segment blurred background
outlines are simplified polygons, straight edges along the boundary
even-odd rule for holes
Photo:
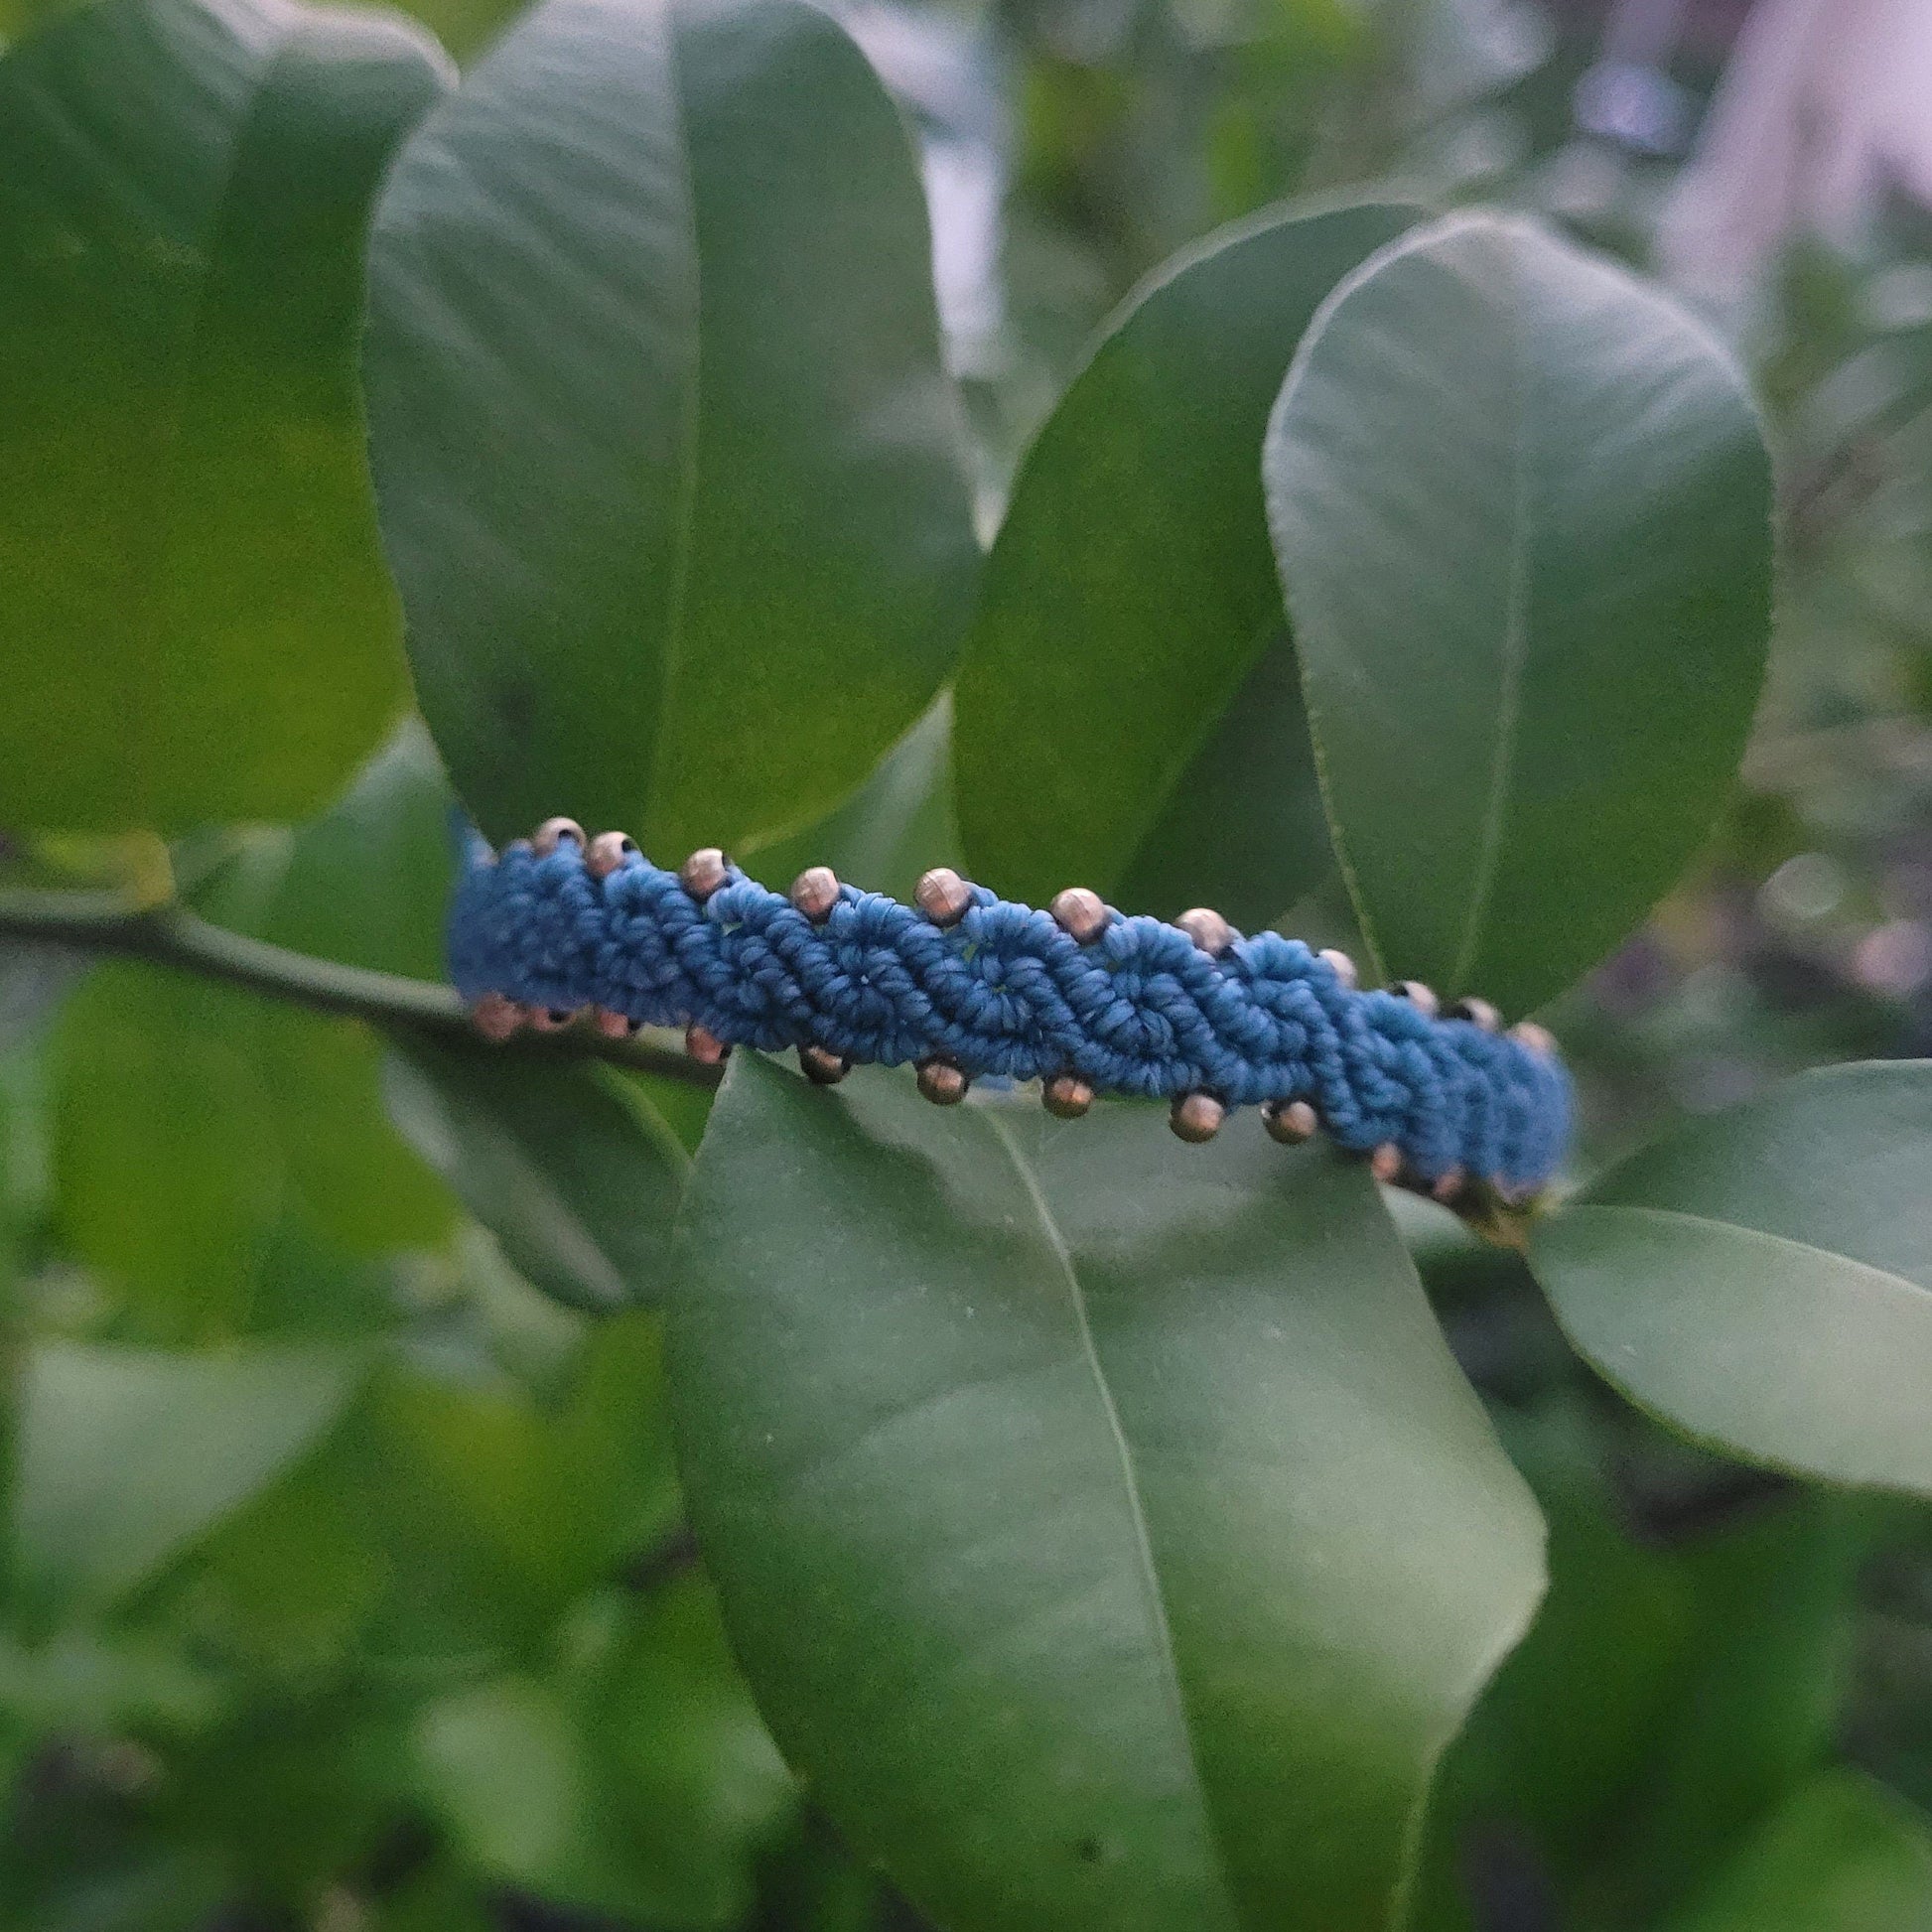
[[[729,1663],[702,1569],[679,1528],[647,1314],[593,1320],[547,1295],[545,1235],[486,1231],[463,1204],[480,1183],[542,1189],[530,1153],[469,1145],[448,1104],[461,1069],[390,1061],[355,1028],[145,970],[20,947],[0,952],[0,1282],[15,1394],[8,1433],[21,1563],[0,1626],[0,1926],[36,1932],[593,1932],[593,1928],[910,1929],[918,1919],[842,1847],[780,1765]],[[992,532],[1017,459],[1107,314],[1175,249],[1274,201],[1397,181],[1422,196],[1534,208],[1676,286],[1745,357],[1771,422],[1785,500],[1783,609],[1771,682],[1740,787],[1707,858],[1639,935],[1550,1016],[1579,1068],[1586,1126],[1580,1170],[1811,1063],[1932,1052],[1932,10],[1926,0],[991,0],[981,7],[855,0],[837,9],[899,96],[921,143],[947,347],[968,401],[981,527]],[[1546,1616],[1450,1754],[1418,1911],[1439,1932],[1701,1927],[1724,1874],[1821,1765],[1840,1765],[1932,1808],[1932,1522],[1923,1509],[1828,1495],[1704,1456],[1648,1426],[1574,1362],[1526,1274],[1432,1208],[1399,1205],[1460,1356],[1552,1517],[1555,1584]],[[189,845],[173,861],[213,917],[351,962],[437,977],[446,806],[425,742],[407,729],[324,820]],[[509,17],[496,0],[424,0],[416,10],[467,64]],[[645,1136],[696,1136],[703,1097],[659,1082]],[[1335,895],[1299,909],[1297,930],[1347,937]],[[36,0],[0,0],[0,36],[30,30]],[[166,1344],[150,1373],[93,1345]],[[872,802],[903,809],[903,759]],[[375,859],[379,894],[345,891]]]

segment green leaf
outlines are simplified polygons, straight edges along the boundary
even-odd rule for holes
[[[1075,1128],[1015,1107],[927,1108],[903,1076],[861,1069],[833,1095],[751,1053],[735,1058],[694,1171],[668,1361],[687,1496],[740,1658],[781,1746],[837,1820],[938,1920],[954,1928],[1383,1928],[1390,1921],[1435,1759],[1533,1609],[1542,1586],[1541,1521],[1451,1359],[1364,1172],[1318,1151],[1285,1156],[1247,1118],[1205,1152],[1178,1154],[1155,1110],[1111,1105]]]
[[[483,1870],[569,1904],[621,1914],[625,1922],[684,1929],[739,1924],[752,1893],[747,1854],[788,1806],[794,1789],[725,1649],[710,1588],[701,1579],[684,1576],[637,1603],[592,1605],[575,1637],[588,1654],[552,1681],[503,1677],[462,1690],[428,1707],[417,1729],[418,1785],[469,1857]]]
[[[1690,1911],[1670,1921],[1669,1932],[1921,1932],[1932,1923],[1932,1831],[1923,1815],[1885,1788],[1854,1772],[1834,1770],[1822,1774],[1793,1794]]]
[[[486,833],[500,842],[558,811],[634,832],[659,857],[780,833],[833,806],[927,704],[950,664],[977,569],[951,392],[939,362],[923,200],[903,127],[872,70],[840,29],[805,0],[689,0],[643,8],[611,0],[545,0],[520,20],[411,141],[384,194],[372,258],[372,319],[365,360],[385,544],[407,608],[418,694],[457,784]]]
[[[103,0],[27,39],[0,66],[0,365],[9,373],[0,429],[0,651],[9,665],[8,703],[0,709],[0,822],[59,829],[179,828],[207,819],[293,816],[321,804],[377,742],[407,698],[394,599],[380,564],[355,376],[363,247],[371,197],[396,142],[439,90],[441,59],[421,33],[378,13],[313,10],[281,0]]]
[[[594,1065],[538,1061],[410,1035],[390,1060],[391,1111],[403,1135],[497,1238],[509,1260],[536,1286],[569,1305],[601,1312],[659,1298],[667,1272],[671,1225],[689,1163],[683,1148],[638,1088]]]
[[[1710,831],[1739,759],[1764,669],[1772,571],[1769,459],[1740,371],[1696,321],[1621,269],[1520,221],[1461,215],[1395,242],[1337,290],[1305,339],[1270,423],[1264,464],[1275,547],[1296,635],[1330,824],[1371,952],[1380,969],[1524,1011],[1542,1004],[1616,943],[1668,887]]]
[[[1534,1231],[1531,1261],[1572,1340],[1602,1374],[1639,1405],[1730,1453],[1826,1479],[1932,1495],[1932,1061],[1850,1065],[1804,1075],[1722,1117],[1693,1125],[1629,1160]]]
[[[244,1321],[263,1254],[282,1207],[287,1171],[274,1104],[238,1039],[256,1018],[250,1001],[129,963],[98,967],[64,1009],[54,1040],[52,1061],[59,1229],[71,1250],[125,1297],[146,1334],[161,1341],[205,1338],[230,1332]]]
[[[1416,219],[1415,209],[1367,206],[1263,220],[1215,238],[1141,295],[1107,336],[1046,424],[1026,460],[988,566],[981,609],[957,682],[955,745],[960,825],[973,868],[991,884],[1040,902],[1069,881],[1123,893],[1129,880],[1154,896],[1135,908],[1170,913],[1206,898],[1243,923],[1266,923],[1320,879],[1330,864],[1299,695],[1293,684],[1257,468],[1268,412],[1303,331],[1338,280]]]
[[[257,1347],[198,1356],[53,1341],[34,1348],[23,1369],[12,1528],[16,1597],[44,1613],[102,1608],[133,1589],[288,1468],[339,1417],[360,1378],[356,1361],[339,1351]]]

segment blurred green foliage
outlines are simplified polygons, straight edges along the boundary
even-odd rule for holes
[[[826,1820],[850,1795],[788,1772],[738,1671],[673,1468],[660,1323],[675,1207],[709,1095],[571,1055],[505,1058],[123,961],[11,942],[0,950],[0,1265],[7,1387],[0,1602],[0,1926],[20,1932],[902,1932],[918,1916]],[[449,76],[422,36],[362,14],[336,28],[367,86],[338,119],[301,90],[316,44],[265,0],[211,94],[175,127],[203,193],[160,220],[140,201],[167,173],[102,167],[98,123],[76,113],[0,183],[7,367],[48,370],[89,519],[62,525],[47,467],[13,462],[0,820],[134,837],[7,842],[0,888],[138,886],[161,864],[209,919],[347,968],[437,978],[452,798],[403,695],[397,626],[356,481],[355,266],[382,160]],[[1531,1633],[1480,1699],[1447,1760],[1415,1889],[1426,1932],[1917,1932],[1932,1921],[1932,1535],[1922,1503],[1852,1498],[1721,1461],[1650,1423],[1581,1367],[1519,1261],[1418,1205],[1400,1223],[1451,1343],[1549,1523],[1550,1595]],[[1576,131],[1571,86],[1600,49],[1597,11],[1494,0],[1012,0],[974,10],[848,17],[910,106],[937,197],[948,165],[986,170],[1000,218],[982,274],[998,297],[944,344],[966,401],[982,529],[1054,459],[1053,434],[1020,460],[1103,319],[1172,253],[1289,194],[1332,190],[1539,209],[1642,265],[1675,162]],[[1556,1013],[1582,1074],[1585,1171],[1813,1063],[1932,1046],[1932,225],[1902,205],[1859,251],[1795,242],[1734,330],[1774,427],[1786,520],[1782,624],[1741,789],[1690,882]],[[917,1374],[839,1324],[866,1292],[890,1302],[914,1235],[865,1275],[863,1244],[899,1195],[820,1180],[838,1215],[785,1195],[807,1156],[762,1128],[791,1098],[743,1088],[698,1204],[721,1217],[759,1160],[758,1252],[808,1251],[813,1301],[788,1316],[776,1277],[722,1316],[681,1396],[687,1437],[715,1436],[720,1492],[702,1497],[748,1661],[798,1690],[773,1724],[830,1749],[880,1655],[944,1682],[903,1600],[828,1653],[784,1556],[804,1517],[734,1526],[724,1484],[796,1421],[768,1364],[809,1345],[815,1386],[910,1400]],[[986,839],[1168,911],[1201,887],[1204,843],[1240,799],[1205,788],[1232,763],[1298,746],[1299,693],[1260,682],[1275,657],[1250,627],[1204,683],[1190,659],[1143,715],[1157,779],[1127,781],[1091,836],[1049,809],[1053,706]],[[961,848],[945,787],[953,707],[927,702],[950,644],[921,632],[930,657],[899,684],[857,670],[822,699],[852,729],[840,758],[818,759],[792,684],[764,692],[809,775],[729,803],[773,875],[812,860],[895,891]],[[96,294],[66,279],[60,238],[80,188],[133,237],[123,293],[140,320],[209,338],[180,406],[202,481],[159,509],[141,437],[162,431],[153,369],[100,370]],[[165,66],[136,28],[201,18],[109,0],[90,11],[0,0],[0,158],[87,69],[116,113]],[[91,585],[101,618],[20,602],[55,547],[86,564],[167,534],[148,581],[214,569],[236,617],[213,704],[194,613]],[[999,1285],[1013,1224],[1050,1249],[1061,1188],[1103,1254],[1134,1216],[1091,1178],[1013,1156],[1016,1217],[930,1259]],[[969,1757],[1002,1715],[965,1701],[873,1803],[927,1896],[959,1897],[921,1779]],[[1224,849],[1212,861],[1311,935],[1355,944],[1352,912],[1321,852],[1271,873]],[[430,0],[411,9],[471,73],[513,10],[491,0]],[[276,207],[225,253],[212,155],[272,165]],[[982,719],[1048,666],[1023,637],[1011,679],[959,693],[962,757],[993,767]],[[1095,406],[1145,462],[1200,449],[1198,425],[1132,419],[1126,382]],[[1259,522],[1200,557],[1199,595],[1253,589]],[[876,496],[957,567],[964,509]],[[919,382],[939,383],[920,277],[893,308]],[[75,646],[103,635],[119,654],[85,689],[84,734],[63,737]],[[901,217],[853,248],[907,246],[911,167],[860,156]],[[221,331],[283,326],[273,380],[229,368]],[[953,94],[891,58],[893,27],[953,50]],[[1063,634],[1103,677],[1121,632],[1076,597]],[[1069,1420],[1046,1402],[973,1418],[1000,1444]],[[1063,591],[1074,560],[1016,516],[994,575],[1031,541]],[[979,1467],[971,1439],[926,1471],[933,1510]],[[894,1174],[922,1129],[885,1121],[863,1159]],[[1000,1543],[1012,1489],[986,1490],[989,1564],[1044,1565]],[[184,298],[183,262],[199,249],[222,267],[207,308]],[[1123,333],[1071,390],[1097,395],[1136,349]],[[604,426],[597,389],[553,404],[592,445]],[[1025,1825],[1054,1817],[1046,1776],[1008,1793]],[[906,734],[829,818],[803,826],[897,731]],[[191,759],[149,759],[172,713],[193,720]],[[502,428],[488,365],[466,432]],[[1007,1840],[983,1849],[971,1884],[997,1894]],[[1171,1426],[1155,1376],[1128,1434]],[[1134,1213],[1165,1212],[1166,1169],[1130,1191]],[[1712,74],[1695,51],[1671,76],[1695,98]],[[1408,1308],[1392,1243],[1374,1291]],[[476,724],[514,759],[518,719]],[[875,126],[878,92],[832,50]],[[561,539],[545,565],[564,581],[585,562]],[[1485,1448],[1488,1495],[1517,1493]]]

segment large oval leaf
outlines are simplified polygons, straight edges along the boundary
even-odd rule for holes
[[[506,839],[557,811],[630,830],[661,855],[777,832],[833,805],[925,704],[950,664],[978,561],[955,444],[956,405],[939,363],[923,200],[902,125],[873,72],[841,30],[801,0],[548,0],[521,20],[410,143],[384,196],[373,253],[367,379],[384,539],[403,594],[419,696],[458,787],[489,835]]]
[[[1653,288],[1526,223],[1481,216],[1454,218],[1397,242],[1337,290],[1299,351],[1268,431],[1265,470],[1274,540],[1298,646],[1330,822],[1372,954],[1384,969],[1523,1011],[1543,1003],[1607,950],[1655,902],[1708,833],[1739,759],[1764,669],[1772,569],[1769,462],[1740,371],[1702,327]]]
[[[354,366],[368,204],[394,144],[436,93],[441,60],[419,33],[378,14],[311,10],[280,0],[106,0],[48,27],[0,64],[0,366],[6,370],[0,425],[0,644],[9,695],[0,710],[0,822],[58,828],[179,827],[213,818],[294,816],[316,807],[373,747],[405,699],[394,600],[378,555]]]
[[[1388,1925],[1434,1760],[1539,1597],[1540,1518],[1452,1362],[1364,1172],[1319,1152],[1285,1156],[1248,1120],[1205,1153],[1178,1153],[1156,1112],[1118,1105],[1074,1127],[1017,1108],[928,1109],[903,1077],[862,1070],[832,1096],[750,1053],[736,1057],[694,1172],[668,1356],[687,1494],[741,1658],[780,1744],[842,1824],[953,1932],[1264,1927],[1345,1932]]]
[[[1206,898],[1243,923],[1266,923],[1323,875],[1330,862],[1272,560],[1256,465],[1270,407],[1304,329],[1338,280],[1416,219],[1414,209],[1369,205],[1263,221],[1216,239],[1142,295],[1100,345],[1041,432],[1024,465],[988,567],[981,609],[957,684],[955,750],[961,829],[972,865],[990,884],[1040,903],[1070,881],[1121,891],[1142,848],[1156,843],[1136,908],[1169,915]],[[1215,743],[1215,726],[1234,706],[1237,744]]]
[[[1627,1162],[1536,1229],[1531,1260],[1573,1341],[1606,1377],[1644,1407],[1733,1453],[1829,1479],[1932,1494],[1932,1061],[1855,1065],[1805,1075],[1719,1119],[1691,1127]]]

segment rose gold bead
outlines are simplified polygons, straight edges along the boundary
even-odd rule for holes
[[[717,1066],[728,1056],[729,1046],[706,1028],[694,1023],[687,1028],[685,1041],[687,1055],[700,1065]]]
[[[952,869],[941,867],[927,870],[918,881],[914,892],[915,902],[935,924],[946,928],[958,923],[972,904],[971,889]]]
[[[585,861],[586,869],[594,878],[606,878],[618,871],[638,849],[634,841],[626,834],[617,831],[606,831],[596,836],[589,845]]]
[[[1432,1183],[1429,1190],[1434,1199],[1447,1206],[1451,1206],[1460,1198],[1467,1184],[1466,1174],[1459,1169],[1450,1169]]]
[[[1212,957],[1220,957],[1232,944],[1236,935],[1227,920],[1211,908],[1195,907],[1182,912],[1174,921],[1177,927],[1188,934],[1198,948]]]
[[[1400,1149],[1394,1143],[1384,1143],[1376,1148],[1370,1158],[1370,1172],[1376,1180],[1385,1184],[1393,1184],[1401,1177],[1404,1165],[1404,1158]]]
[[[717,848],[701,848],[690,855],[680,869],[679,878],[686,892],[701,904],[728,883],[730,863],[723,851]]]
[[[1549,1031],[1535,1022],[1525,1021],[1518,1024],[1510,1030],[1510,1036],[1533,1052],[1553,1057],[1558,1050],[1557,1041]]]
[[[636,1032],[636,1025],[627,1016],[611,1009],[601,1007],[593,1009],[594,1022],[598,1032],[607,1037],[619,1040],[629,1038]]]
[[[1438,995],[1425,983],[1412,980],[1403,980],[1392,983],[1388,990],[1392,994],[1413,1004],[1427,1017],[1435,1017],[1439,1010]]]
[[[1097,894],[1087,888],[1066,888],[1054,896],[1048,909],[1055,922],[1080,944],[1087,944],[1099,936],[1108,923],[1107,908]]]
[[[964,1071],[951,1061],[933,1057],[921,1061],[917,1068],[917,1084],[920,1092],[927,1100],[937,1105],[950,1106],[964,1100],[970,1082]]]
[[[528,1024],[533,1032],[544,1034],[558,1032],[570,1026],[577,1016],[577,1010],[532,1008],[529,1012]]]
[[[1220,1101],[1203,1092],[1194,1092],[1175,1097],[1171,1114],[1171,1129],[1177,1137],[1190,1144],[1199,1145],[1212,1140],[1219,1130],[1225,1117],[1225,1109]]]
[[[1359,986],[1359,975],[1354,961],[1346,952],[1333,948],[1324,948],[1317,954],[1318,958],[1329,966],[1339,983],[1347,990],[1353,991]]]
[[[801,1069],[813,1083],[823,1086],[830,1086],[842,1080],[850,1070],[850,1062],[840,1055],[818,1045],[813,1044],[800,1047],[799,1054]]]
[[[1047,1112],[1058,1119],[1074,1119],[1085,1115],[1092,1106],[1095,1096],[1090,1084],[1073,1074],[1058,1074],[1045,1081],[1042,1091],[1042,1102]]]
[[[1495,1034],[1501,1030],[1500,1014],[1493,1005],[1479,998],[1463,997],[1451,1003],[1446,1012],[1449,1018],[1468,1022],[1484,1033]]]
[[[829,868],[821,865],[808,868],[800,873],[790,888],[789,897],[792,906],[813,923],[823,922],[840,899],[840,885],[835,873]]]
[[[1264,1126],[1271,1138],[1285,1146],[1298,1146],[1307,1143],[1317,1133],[1319,1124],[1315,1108],[1306,1100],[1266,1102],[1262,1110]]]
[[[485,993],[473,1005],[471,1012],[472,1025],[483,1037],[494,1043],[501,1043],[512,1037],[524,1022],[524,1010],[516,1003],[497,993]]]
[[[572,840],[581,852],[587,842],[583,829],[575,820],[560,816],[547,819],[537,829],[532,838],[532,848],[538,857],[546,857],[553,853],[564,840]]]

